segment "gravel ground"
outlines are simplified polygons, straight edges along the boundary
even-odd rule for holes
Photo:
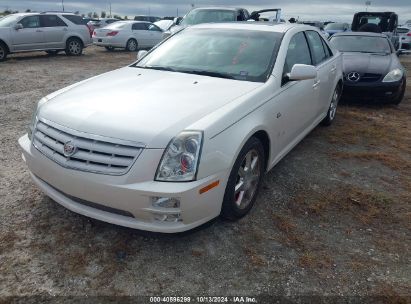
[[[312,295],[363,296],[384,296],[393,301],[410,300],[411,280],[411,119],[411,77],[408,82],[406,98],[400,106],[347,103],[341,105],[334,125],[328,128],[318,127],[267,175],[255,206],[247,217],[234,223],[218,219],[192,232],[178,235],[151,234],[106,224],[68,211],[44,195],[35,187],[21,158],[17,140],[25,132],[35,103],[44,95],[81,80],[125,65],[133,61],[136,55],[118,51],[110,53],[98,48],[88,48],[80,59],[61,55],[52,58],[40,52],[13,56],[0,65],[0,297],[43,295],[49,296],[188,295],[245,295],[308,296]],[[411,71],[411,56],[402,56],[402,61]]]

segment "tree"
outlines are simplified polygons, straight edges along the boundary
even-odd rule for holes
[[[126,16],[125,15],[124,20],[128,20],[128,16]]]
[[[92,12],[90,12],[86,15],[90,18],[92,17]]]
[[[99,18],[99,16],[95,11],[93,14],[93,18]]]
[[[122,17],[118,15],[115,14],[113,17],[113,18],[118,19],[122,19]]]
[[[84,19],[85,15],[83,12],[81,15]]]
[[[104,11],[102,11],[100,16],[102,17],[100,18],[106,18],[106,12]]]
[[[26,12],[27,13],[31,12],[31,9],[26,9],[25,13]]]
[[[79,11],[75,11],[74,13],[75,15],[79,15],[81,13]]]

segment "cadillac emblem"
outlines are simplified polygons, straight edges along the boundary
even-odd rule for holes
[[[63,149],[64,156],[69,157],[70,157],[76,153],[77,149],[77,148],[72,141],[69,141],[65,143]]]

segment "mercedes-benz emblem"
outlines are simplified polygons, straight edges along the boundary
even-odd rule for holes
[[[352,82],[358,82],[360,79],[360,74],[357,72],[351,72],[347,75],[347,79]]]
[[[77,148],[72,141],[69,141],[65,143],[63,148],[63,152],[66,157],[69,157],[75,154],[77,150]]]

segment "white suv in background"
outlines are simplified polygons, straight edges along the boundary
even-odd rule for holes
[[[60,51],[64,50],[67,55],[78,56],[82,54],[83,49],[91,43],[91,34],[90,29],[80,16],[68,13],[23,13],[21,14],[13,14],[0,19],[0,61],[5,60],[8,53],[12,53],[43,50],[50,54],[56,54]]]

